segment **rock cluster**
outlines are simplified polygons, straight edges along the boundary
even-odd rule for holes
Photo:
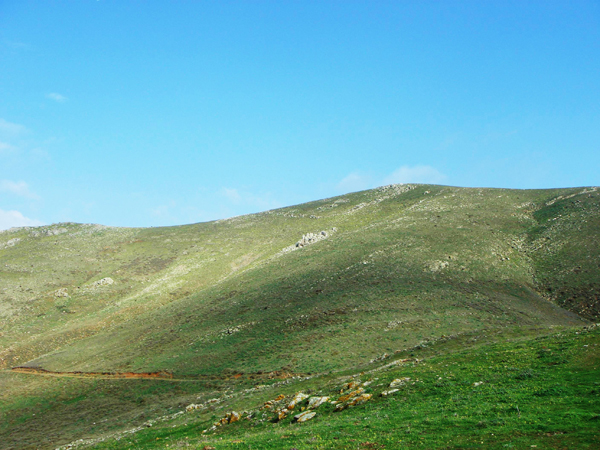
[[[310,232],[302,236],[302,238],[293,245],[287,247],[282,250],[282,253],[285,253],[299,249],[327,238],[337,231],[335,227],[328,231],[323,230],[317,233]]]
[[[55,291],[54,296],[58,298],[65,297],[69,297],[68,290],[67,288],[62,288]]]
[[[19,238],[14,238],[7,241],[7,242],[1,245],[0,244],[0,248],[7,248],[15,246],[17,243],[21,241],[21,239]]]
[[[63,227],[58,227],[60,228],[52,228],[38,229],[31,232],[30,233],[31,237],[49,236],[53,236],[62,234],[68,232],[68,229]]]
[[[359,405],[367,402],[372,398],[372,394],[366,393],[364,388],[372,383],[368,381],[363,383],[352,381],[343,386],[343,387],[340,391],[341,396],[339,397],[337,401],[331,403],[335,404],[335,411],[341,411],[347,408]]]
[[[405,377],[403,378],[395,379],[391,382],[389,387],[392,388],[399,387],[403,386],[411,380],[409,377]]]
[[[399,391],[401,387],[405,386],[410,380],[411,379],[408,377],[394,379],[389,386],[392,389],[385,390],[381,392],[381,396],[384,397],[388,396],[395,393]]]
[[[114,284],[114,280],[109,277],[105,277],[105,278],[99,280],[92,283],[92,287],[96,287],[101,286],[110,285]]]
[[[240,420],[245,412],[239,413],[235,411],[227,412],[226,415],[218,421],[213,424],[213,426],[208,429],[203,431],[202,433],[206,433],[209,431],[214,431],[218,427],[236,422]]]
[[[303,236],[295,245],[297,247],[303,247],[310,244],[317,242],[328,237],[328,233],[325,231],[321,231],[320,233],[316,234],[312,233],[308,233],[304,235]]]

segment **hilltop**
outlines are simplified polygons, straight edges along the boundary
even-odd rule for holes
[[[352,374],[399,354],[414,359],[414,351],[437,342],[451,356],[464,336],[497,336],[499,341],[548,335],[552,330],[588,326],[600,317],[600,192],[595,188],[536,190],[479,189],[428,185],[393,185],[265,212],[206,223],[164,228],[118,228],[67,223],[42,227],[13,229],[0,233],[0,369],[0,383],[3,388],[0,433],[9,448],[58,446],[79,438],[98,436],[184,409],[186,405],[218,393],[286,380],[311,380],[331,374]],[[63,373],[168,373],[172,380],[127,380],[48,377],[8,371],[14,367]],[[51,423],[40,417],[53,416]]]

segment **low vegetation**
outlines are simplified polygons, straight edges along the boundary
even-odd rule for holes
[[[258,214],[180,227],[129,229],[73,224],[9,230],[0,236],[0,448],[53,448],[82,439],[97,448],[211,447],[220,448],[427,448],[539,446],[561,448],[594,448],[598,441],[597,330],[589,327],[600,315],[600,193],[594,188],[527,191],[459,188],[425,185],[395,185]],[[258,407],[282,394],[282,405],[298,392],[329,397],[310,420],[297,424],[291,412],[279,421]],[[371,381],[362,394],[372,394],[366,401],[335,412],[336,393],[350,380]],[[382,397],[393,378],[411,378],[399,391]],[[167,373],[159,379],[121,379],[124,373]],[[214,423],[235,410],[242,418],[210,430]],[[214,397],[218,402],[185,413],[190,404],[202,405]],[[402,358],[408,362],[373,371]]]

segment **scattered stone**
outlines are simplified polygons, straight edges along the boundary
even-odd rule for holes
[[[92,287],[96,287],[101,286],[110,285],[114,284],[114,280],[109,277],[105,277],[105,278],[99,280],[92,283]]]
[[[308,402],[307,409],[315,409],[325,403],[329,400],[329,397],[325,396],[321,397],[311,397]]]
[[[9,240],[5,243],[5,247],[10,247],[14,246],[19,242],[22,240],[19,238],[14,238]]]
[[[302,238],[295,244],[290,246],[283,249],[281,253],[285,253],[299,249],[327,238],[333,233],[337,232],[337,228],[333,227],[329,232],[324,230],[317,233],[308,233],[302,236]]]
[[[67,288],[62,288],[55,291],[54,296],[58,298],[65,297],[69,297],[68,290]]]
[[[64,227],[60,227],[56,228],[52,228],[38,229],[31,232],[30,234],[32,237],[49,236],[53,236],[62,234],[68,232],[68,229]]]
[[[340,402],[344,402],[347,401],[352,398],[363,393],[364,391],[365,390],[361,387],[359,387],[359,388],[338,398],[339,403]]]
[[[433,261],[428,265],[427,269],[432,272],[437,272],[441,271],[449,266],[449,262],[447,261]]]
[[[399,391],[399,389],[389,389],[391,390],[383,391],[381,394],[382,397],[388,396],[394,393]]]
[[[299,423],[305,422],[311,419],[316,416],[316,412],[312,411],[306,411],[294,416],[294,421],[298,422]]]
[[[278,410],[278,415],[277,420],[280,421],[284,419],[288,415],[290,411],[287,409],[283,409],[279,411]]]
[[[348,405],[349,406],[354,406],[365,403],[366,402],[372,398],[372,394],[363,393],[357,397],[352,400]]]
[[[410,380],[410,378],[408,377],[404,377],[406,378],[395,379],[390,383],[389,387],[392,388],[393,388],[405,385],[405,383],[409,382]]]
[[[352,381],[344,385],[340,391],[340,394],[344,392],[346,390],[350,390],[360,386],[360,383],[355,381]]]
[[[389,358],[390,355],[388,353],[384,353],[382,356],[374,358],[375,359],[370,360],[370,364],[371,363],[382,361],[388,358]],[[389,325],[388,323],[388,327],[389,329]]]
[[[295,408],[297,404],[306,399],[310,396],[301,392],[296,394],[290,403],[288,404],[287,409],[291,411]]]

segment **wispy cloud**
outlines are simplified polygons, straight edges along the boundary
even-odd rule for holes
[[[3,45],[8,48],[14,50],[26,50],[31,48],[32,47],[28,44],[16,41],[3,40]]]
[[[372,177],[357,172],[353,172],[348,175],[340,181],[337,185],[337,189],[344,192],[351,192],[363,190],[368,188],[373,187]]]
[[[390,174],[381,178],[377,178],[371,175],[365,174],[358,172],[352,172],[340,181],[336,186],[337,190],[341,192],[353,192],[372,188],[383,185],[405,183],[429,183],[434,184],[443,182],[448,178],[434,167],[426,165],[417,165],[415,166],[401,166]]]
[[[66,102],[68,100],[67,97],[64,96],[58,93],[52,92],[54,93],[48,93],[46,96],[46,98],[53,100],[57,102],[62,103]]]
[[[221,192],[224,197],[233,203],[237,203],[236,204],[241,202],[242,198],[237,189],[231,188],[223,188]]]
[[[219,194],[222,196],[234,205],[256,207],[263,210],[277,208],[283,206],[280,202],[272,198],[271,194],[267,193],[260,195],[256,195],[247,191],[243,191],[233,188],[222,188]]]
[[[3,142],[0,141],[0,154],[7,154],[16,151],[16,147],[13,146],[13,145]]]
[[[45,224],[38,220],[29,218],[24,216],[21,212],[15,210],[5,211],[0,209],[0,230],[8,229],[13,227],[32,226],[40,226]]]
[[[447,179],[446,175],[445,175],[433,167],[426,165],[418,165],[413,167],[407,166],[403,166],[397,169],[383,180],[383,184],[412,183],[441,183]]]
[[[0,117],[0,135],[7,136],[16,136],[21,134],[27,131],[26,127],[22,125],[10,122]]]
[[[156,217],[167,218],[173,218],[171,211],[177,206],[176,202],[173,200],[168,200],[167,204],[159,205],[154,208],[150,208],[150,214]]]
[[[40,198],[36,193],[32,192],[27,183],[23,181],[16,182],[9,180],[0,180],[0,192],[8,192],[13,194],[19,196],[31,199],[38,199]]]

